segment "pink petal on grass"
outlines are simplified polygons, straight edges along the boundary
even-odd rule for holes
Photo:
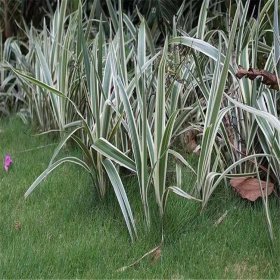
[[[8,153],[5,157],[4,162],[4,169],[7,173],[9,169],[13,162],[10,155]]]

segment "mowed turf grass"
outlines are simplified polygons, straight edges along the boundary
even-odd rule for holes
[[[202,212],[199,204],[181,199],[171,194],[164,222],[164,233],[165,239],[160,259],[145,258],[139,264],[120,272],[119,268],[131,263],[160,243],[161,237],[161,226],[154,207],[153,226],[150,232],[146,232],[143,222],[138,189],[134,178],[128,175],[125,183],[134,210],[139,231],[139,240],[132,244],[126,229],[117,203],[111,191],[105,201],[100,201],[93,190],[89,176],[78,167],[67,164],[52,173],[28,199],[23,199],[24,192],[33,181],[47,166],[57,140],[48,136],[34,136],[34,132],[18,119],[12,117],[11,121],[1,120],[0,129],[0,148],[1,162],[6,153],[10,153],[14,163],[8,174],[1,167],[0,174],[0,278],[166,278],[170,279],[191,278],[280,278],[280,218],[279,203],[276,198],[270,198],[271,212],[274,227],[275,241],[270,243],[261,201],[250,203],[240,200],[230,189],[222,188],[216,192],[206,209]],[[194,178],[186,174],[184,181],[185,187],[193,184]],[[228,215],[218,224],[216,223],[226,210]],[[70,149],[64,153],[79,154]]]

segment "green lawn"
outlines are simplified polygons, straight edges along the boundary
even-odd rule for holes
[[[121,267],[128,265],[160,243],[160,224],[154,215],[154,226],[149,234],[145,232],[140,213],[136,214],[136,221],[140,229],[138,241],[132,245],[116,201],[111,193],[105,201],[99,201],[92,188],[90,179],[82,170],[68,164],[55,171],[26,201],[23,194],[36,177],[45,169],[55,147],[55,140],[47,136],[33,136],[32,131],[17,119],[13,118],[9,121],[0,121],[0,148],[1,162],[6,153],[10,153],[14,163],[8,174],[0,168],[0,278],[166,278],[170,279],[187,278],[280,278],[280,226],[279,203],[276,198],[271,198],[270,203],[276,241],[272,244],[269,238],[261,202],[253,203],[242,201],[230,190],[224,189],[215,194],[207,208],[201,213],[199,204],[181,199],[171,194],[165,219],[165,242],[162,250],[161,259],[156,262],[147,257],[137,265],[122,272],[116,270]],[[134,209],[139,209],[139,194],[133,179],[129,175],[126,184]],[[228,210],[227,216],[218,226],[214,223]],[[192,184],[192,178],[186,176],[185,185]]]

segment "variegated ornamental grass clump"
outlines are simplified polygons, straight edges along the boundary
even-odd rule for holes
[[[22,107],[25,107],[26,101],[24,93],[22,91],[18,91],[17,86],[18,88],[18,83],[13,74],[12,75],[10,70],[5,67],[5,62],[8,61],[15,66],[17,65],[16,56],[14,55],[17,51],[21,45],[16,42],[12,37],[3,42],[3,37],[1,31],[0,33],[0,92],[0,117],[7,116],[12,115],[10,114],[16,113],[20,115]]]
[[[255,81],[253,82],[247,79],[237,80],[235,76],[238,66],[257,68],[263,55],[267,57],[264,69],[271,72],[277,71],[279,46],[278,15],[279,6],[278,1],[267,1],[259,14],[258,21],[251,19],[248,23],[246,18],[249,2],[244,6],[239,2],[239,15],[232,23],[232,29],[229,39],[221,31],[217,30],[218,38],[215,43],[220,47],[214,46],[213,41],[209,44],[205,39],[213,36],[212,30],[206,31],[204,40],[183,36],[171,39],[173,43],[184,45],[199,53],[196,65],[199,74],[198,85],[203,95],[202,100],[199,105],[203,112],[201,121],[203,132],[197,175],[197,188],[202,194],[203,205],[206,205],[215,189],[222,183],[227,183],[226,178],[245,177],[255,177],[259,182],[261,191],[261,178],[267,181],[266,191],[262,195],[271,237],[273,237],[271,221],[269,215],[268,201],[266,193],[272,179],[276,185],[279,185],[278,159],[279,159],[277,144],[279,124],[277,105],[278,98],[274,91]],[[267,38],[270,31],[275,38],[272,46],[267,45]],[[200,61],[201,54],[208,56],[211,60]],[[274,26],[270,26],[271,18],[272,11],[274,11]],[[223,49],[231,50],[224,57]],[[216,66],[212,67],[214,61]]]
[[[127,168],[137,179],[137,186],[147,227],[151,225],[151,203],[157,203],[159,217],[163,217],[169,192],[173,192],[185,198],[201,202],[204,208],[217,187],[228,184],[228,178],[253,177],[269,181],[273,179],[275,184],[279,184],[279,155],[278,134],[280,126],[277,109],[277,95],[263,85],[244,79],[238,81],[235,76],[239,64],[246,68],[257,66],[259,56],[265,54],[268,58],[264,69],[273,72],[279,61],[278,20],[278,1],[268,0],[260,12],[258,21],[246,18],[249,0],[245,6],[239,0],[234,19],[226,19],[226,30],[212,30],[208,28],[212,18],[208,15],[210,0],[203,1],[197,26],[187,34],[179,29],[175,18],[173,22],[173,34],[165,38],[163,47],[156,44],[154,31],[149,29],[145,19],[139,14],[140,22],[137,26],[121,10],[115,11],[110,0],[106,1],[111,21],[103,17],[96,19],[97,23],[85,21],[82,6],[70,15],[66,15],[67,0],[63,0],[53,19],[50,31],[46,27],[40,32],[30,29],[29,34],[30,50],[22,60],[28,59],[29,69],[23,62],[11,70],[26,83],[29,107],[43,127],[60,130],[62,139],[54,153],[48,168],[38,177],[26,192],[26,197],[57,167],[66,162],[74,163],[84,168],[90,175],[100,197],[105,197],[108,185],[113,187],[131,237],[135,239],[137,232],[132,206],[127,195],[120,168]],[[194,169],[172,143],[174,139],[188,129],[196,129],[201,133],[198,166]],[[60,152],[70,138],[81,150],[83,157],[59,157]],[[196,183],[191,193],[183,189],[182,172],[183,165],[196,175]],[[263,199],[271,236],[272,232],[267,196],[263,195]],[[274,29],[274,44],[269,46],[265,37]],[[274,27],[269,25],[269,15],[274,6]],[[167,175],[170,170],[176,175],[174,179]],[[91,33],[91,23],[95,26],[96,33]],[[90,15],[96,16],[94,4]],[[155,195],[155,201],[151,199],[151,190]],[[261,168],[266,164],[266,174]],[[175,159],[175,166],[169,163]]]
[[[32,77],[64,93],[66,99],[58,95],[50,94],[44,89],[36,84],[23,82],[22,88],[26,94],[26,101],[29,105],[28,110],[34,124],[38,126],[41,131],[56,130],[63,130],[65,125],[74,120],[76,114],[74,108],[70,106],[66,98],[69,98],[82,108],[81,100],[83,95],[83,79],[81,75],[79,59],[80,53],[77,44],[77,39],[78,35],[77,30],[78,25],[77,18],[77,13],[66,15],[67,1],[63,1],[50,20],[50,27],[48,28],[45,19],[42,30],[38,30],[33,27],[29,29],[26,27],[26,34],[29,41],[21,53],[22,48],[18,48],[14,51],[15,57],[19,60],[15,68],[25,73],[30,73]]]
[[[166,65],[169,58],[168,53],[168,38],[166,40],[164,49],[156,51],[152,35],[143,17],[137,30],[127,16],[123,18],[122,13],[115,12],[109,5],[109,10],[112,18],[116,19],[108,41],[105,36],[103,19],[99,21],[98,32],[93,38],[87,37],[83,27],[81,8],[71,15],[70,22],[66,31],[70,29],[71,19],[76,18],[77,35],[79,39],[76,43],[76,53],[72,53],[71,44],[61,46],[60,37],[56,34],[48,35],[46,29],[43,33],[45,42],[51,41],[50,47],[43,50],[37,43],[43,34],[32,35],[32,41],[35,45],[34,52],[36,64],[39,72],[34,76],[18,69],[12,68],[16,75],[39,90],[39,95],[34,91],[35,99],[34,105],[38,97],[47,98],[50,106],[49,114],[57,123],[57,128],[61,131],[71,131],[65,135],[54,153],[49,166],[35,181],[27,191],[26,196],[52,171],[64,162],[72,162],[82,167],[91,174],[93,183],[101,197],[105,195],[108,182],[112,185],[124,216],[131,238],[137,236],[133,213],[123,183],[118,171],[120,165],[135,173],[138,181],[139,193],[143,206],[146,224],[150,227],[150,188],[154,188],[160,217],[163,213],[168,191],[170,190],[186,198],[195,199],[175,185],[168,188],[167,175],[167,169],[168,157],[176,158],[181,164],[193,169],[180,154],[171,149],[170,145],[178,113],[177,106],[178,99],[168,93],[172,90],[178,96],[180,86],[172,84],[167,87],[166,82]],[[75,85],[76,80],[63,80],[65,74],[70,73],[67,57],[77,57],[82,71],[79,87],[75,93],[81,96],[71,96],[71,90]],[[69,156],[57,159],[61,149],[71,137],[83,153],[83,159]],[[57,21],[62,25],[65,17],[64,10],[67,1],[62,1],[61,9],[56,12]],[[56,61],[58,54],[65,56],[66,60],[59,60],[57,64],[52,64],[51,60]],[[76,100],[85,100],[85,108]],[[43,105],[48,104],[44,98]]]

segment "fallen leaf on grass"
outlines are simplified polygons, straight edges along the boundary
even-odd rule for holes
[[[265,181],[260,180],[260,181],[256,178],[238,177],[240,178],[234,178],[230,180],[230,184],[237,192],[241,197],[250,201],[254,201],[258,199],[260,197],[262,197],[262,191],[265,197],[266,193],[269,195],[273,192],[274,188],[274,184],[270,182],[268,183]],[[267,191],[266,189],[267,186]]]

